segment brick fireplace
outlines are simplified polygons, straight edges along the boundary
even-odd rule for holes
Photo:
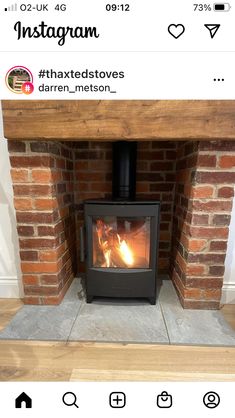
[[[161,211],[158,262],[159,274],[168,274],[173,282],[183,307],[199,309],[219,309],[220,302],[232,202],[234,193],[235,173],[235,140],[203,138],[202,133],[198,138],[195,130],[195,139],[190,139],[186,136],[173,138],[165,137],[156,139],[151,136],[143,138],[134,138],[138,141],[137,164],[137,198],[161,200]],[[23,301],[28,304],[59,304],[75,275],[85,270],[79,256],[80,237],[79,231],[84,222],[84,200],[110,197],[111,191],[112,147],[112,140],[95,140],[79,136],[78,140],[72,136],[65,141],[63,136],[51,139],[40,138],[40,132],[36,140],[34,134],[27,133],[27,138],[22,139],[22,135],[8,140],[19,241],[22,275],[25,296]]]

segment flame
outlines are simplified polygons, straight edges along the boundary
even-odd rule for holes
[[[111,255],[111,251],[110,249],[105,251],[104,250],[104,255],[106,263],[101,267],[110,267],[111,264],[110,259]]]
[[[100,267],[119,267],[123,267],[123,265],[131,267],[134,263],[134,257],[132,252],[125,239],[122,239],[119,234],[115,231],[111,227],[100,220],[97,220],[96,229],[99,247],[103,254],[103,260]],[[123,263],[120,262],[122,259]]]
[[[118,234],[119,242],[119,251],[123,260],[126,264],[131,266],[132,265],[134,264],[134,258],[132,253],[125,240],[121,241],[120,237]]]

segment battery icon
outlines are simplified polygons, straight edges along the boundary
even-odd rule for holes
[[[228,11],[232,8],[231,7],[229,3],[216,3],[214,4],[213,5],[214,11]]]

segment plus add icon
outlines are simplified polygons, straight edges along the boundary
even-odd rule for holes
[[[126,397],[125,393],[121,392],[111,392],[109,396],[109,403],[110,407],[115,408],[121,408],[125,407],[126,403]]]

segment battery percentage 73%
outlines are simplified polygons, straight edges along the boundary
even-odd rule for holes
[[[211,11],[212,9],[211,5],[209,4],[193,4],[194,10],[195,11],[201,12],[204,11]]]

